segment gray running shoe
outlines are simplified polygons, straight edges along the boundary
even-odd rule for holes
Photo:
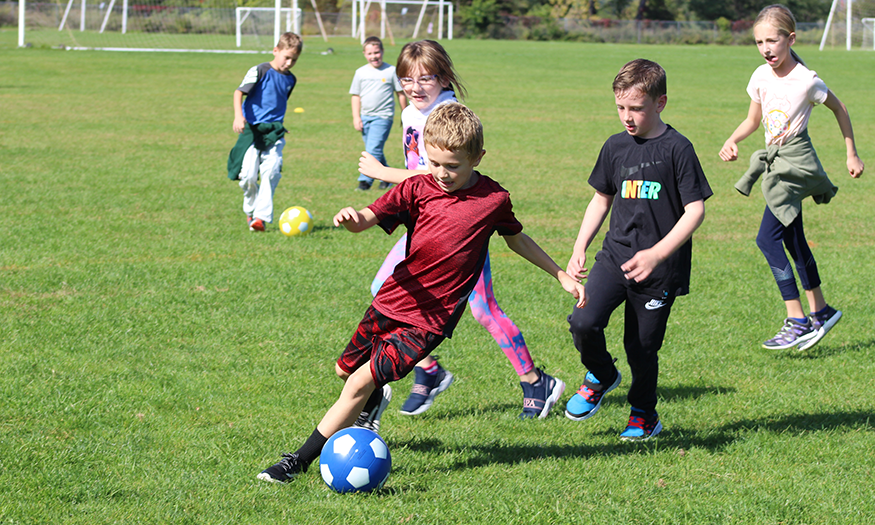
[[[763,348],[770,349],[785,349],[790,348],[810,340],[815,337],[817,333],[810,321],[806,320],[804,324],[798,322],[791,318],[786,318],[782,327],[776,335],[762,344]]]

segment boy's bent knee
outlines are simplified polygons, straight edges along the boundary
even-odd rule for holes
[[[575,315],[573,314],[568,316],[569,327],[569,331],[577,337],[584,338],[590,337],[599,334],[602,330],[591,318],[580,315]]]
[[[338,377],[339,377],[345,381],[349,378],[350,374],[344,370],[343,370],[339,364],[340,363],[335,363],[335,371]]]

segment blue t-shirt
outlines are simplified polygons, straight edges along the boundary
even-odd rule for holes
[[[281,73],[272,68],[270,63],[262,63],[250,69],[237,89],[246,95],[242,105],[243,113],[247,122],[251,125],[274,122],[282,122],[287,108],[287,102],[296,83],[296,77],[290,72],[286,74]]]

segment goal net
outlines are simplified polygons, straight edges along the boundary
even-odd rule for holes
[[[875,21],[875,0],[832,0],[830,10],[820,43],[821,50],[826,47],[852,49],[859,48],[871,50],[875,49],[873,45],[873,21]]]
[[[241,7],[236,0],[21,0],[18,4],[1,2],[9,13],[0,13],[0,25],[10,26],[18,22],[20,45],[74,49],[223,52],[266,52],[274,48],[276,37],[276,0],[249,0]],[[436,38],[452,37],[452,3],[448,0],[346,0],[338,5],[328,2],[334,12],[321,12],[315,0],[281,0],[279,31],[293,31],[303,36],[362,38],[362,23],[367,36],[376,35],[389,39]],[[20,19],[17,6],[24,4],[24,17]]]
[[[396,38],[400,40],[453,38],[453,16],[454,6],[450,0],[344,0],[338,13],[332,32],[338,35],[344,34],[359,39],[362,43],[366,37],[374,35],[391,42]]]
[[[19,22],[19,45],[81,49],[162,51],[238,52],[250,53],[271,51],[275,44],[275,27],[276,9],[273,0],[263,0],[263,7],[238,7],[237,0],[60,0],[38,1],[21,0],[25,7],[22,25],[16,8],[12,16],[0,17],[4,22],[13,19]],[[284,0],[280,13],[280,31],[295,31],[304,36],[321,34],[316,14],[309,3],[296,10],[293,6],[294,0]]]
[[[875,50],[875,17],[871,18],[862,18],[861,21],[863,28],[862,49]]]

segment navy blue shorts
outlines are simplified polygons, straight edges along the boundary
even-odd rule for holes
[[[351,340],[337,362],[338,366],[350,375],[366,363],[370,363],[372,376],[378,389],[390,382],[397,381],[410,373],[418,362],[431,353],[446,337],[388,318],[370,305]]]

